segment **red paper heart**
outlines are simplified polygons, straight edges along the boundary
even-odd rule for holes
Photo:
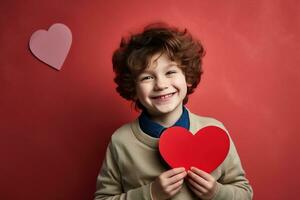
[[[208,173],[210,173],[215,169],[223,162],[227,155],[229,150],[230,142],[229,138],[226,132],[222,129],[218,127],[214,126],[208,126],[201,129],[194,135],[186,129],[178,126],[174,126],[165,130],[161,136],[159,142],[159,150],[161,154],[164,159],[172,168],[181,167],[185,167],[185,169],[190,169],[191,165],[192,166],[196,167]]]

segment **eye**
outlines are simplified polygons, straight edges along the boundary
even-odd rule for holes
[[[172,71],[169,71],[165,74],[170,75],[178,72],[174,70],[170,70]]]
[[[151,80],[152,78],[152,76],[145,76],[140,79],[142,81]]]

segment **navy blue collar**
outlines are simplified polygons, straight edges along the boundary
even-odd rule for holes
[[[140,127],[142,130],[144,132],[150,136],[152,137],[159,138],[161,134],[166,128],[155,122],[150,119],[148,115],[144,110],[139,117],[139,119],[138,117]],[[183,110],[182,114],[175,124],[172,126],[179,126],[185,128],[189,130],[190,124],[189,116],[188,113],[187,109],[183,106]]]

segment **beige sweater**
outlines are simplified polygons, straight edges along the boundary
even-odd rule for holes
[[[97,179],[97,189],[95,193],[95,200],[118,200],[151,200],[150,189],[151,183],[163,172],[169,169],[161,160],[158,149],[158,139],[149,136],[140,129],[138,119],[130,123],[124,125],[115,131],[108,146],[105,158],[103,162],[102,167]],[[252,199],[252,189],[247,180],[235,147],[231,140],[229,153],[223,163],[215,170],[211,174],[218,181],[218,190],[213,200],[245,200]],[[190,125],[190,131],[194,134],[200,129],[206,126],[212,125],[220,127],[226,130],[222,123],[212,118],[197,116],[189,111]],[[185,182],[180,192],[171,198],[173,200],[187,200],[198,199],[188,187]]]

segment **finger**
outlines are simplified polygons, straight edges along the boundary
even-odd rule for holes
[[[170,192],[170,196],[173,196],[181,190],[182,186],[181,184],[180,186]]]
[[[198,197],[202,197],[203,195],[203,193],[202,193],[195,188],[194,187],[193,185],[189,184],[190,187],[189,187]]]
[[[205,188],[207,188],[209,184],[207,181],[200,176],[195,173],[191,171],[188,171],[188,174],[189,178],[193,179],[193,181],[194,181],[198,184]]]
[[[192,179],[189,178],[188,181],[189,184],[198,191],[203,194],[205,194],[208,190],[202,186],[198,184]]]
[[[208,181],[212,181],[213,179],[211,175],[206,172],[195,167],[191,167],[191,171],[192,171],[203,178],[204,179]]]
[[[183,178],[187,176],[187,172],[185,171],[184,171],[180,173],[176,175],[175,175],[170,178],[169,178],[168,182],[169,180],[169,184],[173,184],[179,181],[185,179]]]
[[[178,182],[176,182],[168,187],[168,191],[170,191],[170,192],[177,189],[181,187],[183,183],[183,179],[179,180]]]
[[[179,167],[181,168],[174,168],[163,173],[163,176],[167,178],[168,178],[181,173],[185,171],[185,168],[183,167]]]

